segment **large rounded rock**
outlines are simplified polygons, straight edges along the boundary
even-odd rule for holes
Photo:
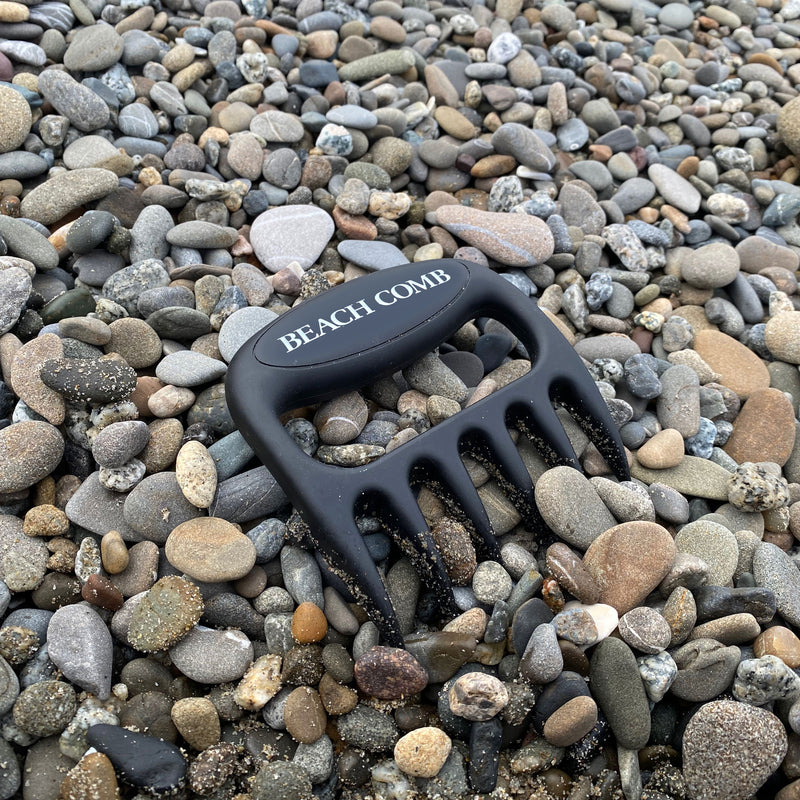
[[[624,614],[641,603],[659,584],[668,573],[675,556],[676,548],[672,537],[664,527],[653,522],[633,521],[618,525],[602,533],[591,545],[584,556],[584,564],[600,589],[600,602],[614,607],[620,614]]]
[[[780,720],[768,710],[729,700],[721,700],[708,703],[700,708],[687,725],[683,738],[683,772],[691,797],[697,800],[744,800],[754,795],[781,763],[786,753],[788,745],[786,732]]]
[[[795,97],[783,106],[778,115],[777,122],[777,130],[780,137],[789,149],[796,154],[800,154],[800,97]]]
[[[29,105],[20,93],[8,86],[0,86],[0,106],[3,110],[0,120],[0,154],[15,150],[25,139],[30,130],[32,122],[31,110]]]
[[[294,205],[273,208],[259,215],[252,223],[250,234],[250,242],[259,261],[271,272],[277,272],[296,260],[304,270],[312,266],[330,240],[335,228],[332,218],[323,210],[309,205]]]
[[[57,428],[45,422],[37,421],[23,421],[0,430],[0,492],[16,492],[29,488],[52,472],[61,460],[64,450],[64,441]]]

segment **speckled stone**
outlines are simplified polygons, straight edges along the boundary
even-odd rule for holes
[[[787,736],[781,721],[767,710],[728,700],[720,700],[705,704],[691,719],[683,736],[684,774],[689,790],[694,797],[710,800],[743,800],[753,795],[779,766],[787,750]]]

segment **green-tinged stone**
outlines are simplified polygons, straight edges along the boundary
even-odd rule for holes
[[[720,466],[706,459],[685,455],[678,466],[660,470],[646,469],[634,458],[631,468],[632,477],[647,484],[662,483],[686,495],[715,500],[728,501],[728,483],[731,473]]]
[[[441,631],[411,636],[405,639],[405,649],[411,653],[428,672],[430,683],[441,683],[449,679],[464,664],[473,659],[478,643],[475,638],[467,634]]]
[[[73,317],[83,317],[95,310],[96,303],[89,290],[83,287],[78,287],[65,292],[46,303],[41,310],[40,314],[45,325],[55,323],[63,319]]]
[[[386,74],[401,74],[416,64],[412,53],[407,50],[388,50],[381,53],[365,57],[344,65],[338,69],[339,80],[344,81],[353,81],[357,82],[376,78]]]

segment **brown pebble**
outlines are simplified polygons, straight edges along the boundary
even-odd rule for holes
[[[26,513],[23,523],[23,532],[27,535],[33,537],[39,536],[46,537],[67,535],[69,529],[69,520],[64,511],[51,504],[34,506]]]
[[[721,375],[719,383],[735,391],[744,400],[755,392],[769,387],[770,383],[769,373],[763,361],[751,350],[734,338],[718,331],[702,330],[696,332],[693,348],[713,370]]]
[[[316,689],[306,686],[300,686],[293,690],[287,698],[284,710],[284,720],[287,732],[298,742],[309,744],[316,742],[324,733],[327,722],[327,716],[320,696]]]
[[[189,697],[178,700],[173,706],[170,713],[173,722],[181,735],[191,747],[199,751],[204,750],[216,744],[220,738],[220,722],[218,713],[215,706],[207,697]]]
[[[733,431],[724,448],[725,452],[738,463],[771,461],[783,466],[788,460],[793,450],[795,439],[795,420],[793,407],[791,402],[781,390],[769,388],[751,394],[743,406],[733,425]]]
[[[120,795],[117,781],[113,765],[105,754],[98,752],[94,752],[83,756],[79,762],[67,773],[60,786],[59,800],[119,800]]]
[[[568,747],[581,739],[593,728],[597,721],[597,706],[593,698],[586,696],[581,696],[573,698],[556,710],[545,722],[543,733],[545,738],[549,743],[558,747]]]
[[[412,654],[405,650],[391,647],[375,646],[366,651],[355,663],[355,678],[360,690],[373,697],[386,700],[394,700],[418,693],[428,684],[428,673]]]
[[[267,575],[262,566],[255,565],[247,575],[233,582],[233,586],[236,592],[241,596],[250,599],[257,597],[266,587],[267,583]]]
[[[358,695],[355,689],[339,684],[327,671],[320,680],[318,689],[326,712],[332,716],[338,716],[346,714],[353,710],[358,703]]]
[[[650,469],[665,469],[678,466],[684,457],[684,439],[680,432],[673,428],[666,428],[657,433],[640,447],[636,454],[637,460],[644,466]]]
[[[614,606],[620,615],[640,604],[659,584],[668,573],[674,559],[676,550],[672,537],[666,529],[656,523],[643,521],[633,521],[614,526],[603,533],[592,542],[582,561],[600,589],[600,602]]]
[[[81,590],[81,595],[83,599],[95,606],[106,609],[111,611],[115,611],[123,605],[123,594],[106,578],[97,574],[91,574]]]
[[[754,653],[757,658],[767,655],[773,655],[778,657],[792,669],[800,668],[800,639],[788,628],[781,626],[773,626],[760,633],[753,643]]]
[[[449,736],[439,728],[433,727],[422,727],[408,733],[399,739],[394,748],[394,759],[400,769],[408,775],[424,778],[431,778],[437,775],[444,765],[452,748],[452,742]]]
[[[293,637],[299,644],[307,644],[321,641],[327,632],[328,624],[324,612],[315,604],[311,602],[302,602],[295,611],[292,618],[291,627]]]
[[[103,567],[108,574],[118,574],[124,571],[128,567],[129,557],[127,547],[120,533],[112,529],[101,538],[101,558]]]

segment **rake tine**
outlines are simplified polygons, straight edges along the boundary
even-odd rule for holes
[[[498,469],[503,477],[521,497],[522,501],[528,506],[533,507],[533,486],[531,478],[519,453],[507,429],[503,417],[496,420],[485,419],[480,431],[488,448],[492,464]]]
[[[453,458],[439,462],[437,466],[447,490],[460,507],[463,513],[471,523],[474,530],[473,539],[479,548],[481,557],[493,561],[501,561],[499,548],[489,518],[466,468],[458,453]]]
[[[389,512],[398,528],[391,532],[398,545],[411,560],[417,570],[424,576],[427,588],[434,592],[440,603],[442,613],[455,615],[459,613],[452,594],[452,585],[448,576],[442,556],[432,537],[427,523],[410,489],[404,492],[394,491],[387,496]]]
[[[601,395],[595,391],[591,377],[587,374],[577,379],[565,378],[553,385],[554,399],[569,412],[595,445],[617,478],[622,481],[630,480],[630,472],[620,434]]]
[[[314,543],[318,557],[322,559],[329,570],[335,582],[341,581],[354,598],[357,603],[361,605],[378,627],[386,643],[393,647],[403,647],[403,638],[394,609],[388,597],[385,584],[364,543],[360,533],[353,521],[349,530],[338,528],[335,533],[328,531],[327,535],[320,537],[314,536]]]
[[[529,401],[522,424],[524,431],[535,443],[545,461],[552,467],[565,465],[580,469],[579,460],[565,431],[553,407],[547,394],[537,392],[536,396]]]

